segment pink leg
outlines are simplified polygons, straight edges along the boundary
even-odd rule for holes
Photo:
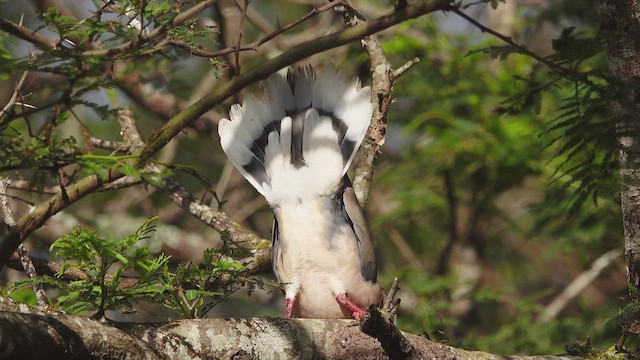
[[[292,316],[294,303],[294,299],[290,298],[286,298],[286,318],[291,320]]]
[[[346,293],[341,293],[336,296],[337,301],[342,305],[349,309],[352,313],[352,315],[357,321],[361,317],[366,314],[366,313],[367,312],[360,308],[355,304],[347,297]]]

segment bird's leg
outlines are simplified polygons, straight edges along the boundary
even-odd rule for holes
[[[287,297],[286,300],[286,317],[287,319],[291,319],[292,318],[294,303],[294,298],[291,298]]]
[[[366,311],[360,308],[355,304],[348,298],[346,293],[340,293],[336,295],[336,298],[339,303],[347,308],[352,312],[352,316],[357,320],[359,320],[362,316],[366,314]]]
[[[285,289],[286,307],[286,319],[292,319],[294,312],[294,307],[296,304],[296,299],[300,290],[300,282],[298,278],[294,278],[292,282],[286,285]],[[299,311],[296,311],[296,315],[299,316]]]

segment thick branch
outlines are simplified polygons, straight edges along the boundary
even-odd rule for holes
[[[55,315],[21,314],[4,312],[0,314],[0,342],[2,346],[0,356],[7,359],[118,359],[166,359],[161,353],[134,335],[90,319],[61,314]]]
[[[377,339],[362,333],[354,320],[295,319],[291,320],[267,318],[181,320],[166,324],[144,325],[120,323],[105,324],[89,319],[71,315],[59,314],[43,315],[0,312],[0,338],[5,358],[54,359],[81,358],[86,359],[120,359],[125,358],[146,359],[222,359],[243,358],[266,359],[274,358],[285,359],[390,359],[389,355]],[[498,360],[579,359],[567,356],[502,356],[458,349],[407,333],[402,334],[414,351],[406,359],[494,359]],[[48,349],[39,353],[32,351],[36,347]]]
[[[621,191],[621,203],[625,242],[625,253],[627,261],[628,280],[636,287],[640,287],[640,143],[638,119],[640,118],[640,106],[638,85],[640,78],[640,24],[637,20],[640,15],[640,10],[637,1],[612,1],[596,0],[595,5],[600,18],[601,32],[606,43],[608,63],[611,75],[623,86],[623,90],[617,93],[611,105],[611,120],[616,125],[617,138],[619,145],[620,174],[622,186]]]

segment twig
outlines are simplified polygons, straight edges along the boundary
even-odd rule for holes
[[[241,8],[241,17],[238,32],[238,37],[237,42],[234,46],[234,50],[235,63],[234,70],[236,75],[240,73],[240,62],[239,49],[241,45],[242,41],[244,24],[246,17],[249,0],[244,0],[244,4]]]
[[[398,291],[400,290],[398,277],[393,279],[392,285],[384,300],[382,309],[390,314],[392,319],[395,315],[398,309],[400,303],[400,299],[395,299]]]
[[[35,192],[47,194],[57,194],[59,191],[59,187],[35,187],[29,182],[25,180],[11,180],[7,186],[9,189],[22,190],[31,192]]]
[[[284,26],[280,27],[269,34],[258,40],[248,44],[242,45],[239,43],[229,47],[215,51],[193,48],[184,42],[170,39],[167,44],[187,50],[191,54],[204,57],[212,58],[244,51],[257,51],[259,47],[280,35],[281,34],[297,26],[316,15],[328,10],[343,2],[343,0],[334,0],[325,5],[314,9],[296,20]]]
[[[409,61],[394,71],[393,71],[392,75],[394,79],[395,79],[399,78],[402,74],[408,70],[413,66],[419,62],[421,60],[417,57]]]
[[[416,350],[411,343],[394,324],[395,315],[401,299],[393,300],[399,289],[398,279],[394,278],[392,287],[384,300],[384,304],[381,310],[372,305],[367,309],[366,313],[359,321],[359,325],[363,332],[373,337],[377,338],[388,356],[393,359],[406,359],[413,358]]]
[[[24,71],[22,75],[16,84],[14,91],[11,97],[7,103],[0,112],[0,121],[4,118],[5,114],[7,114],[16,103],[20,93],[20,90],[28,74],[28,71]]]
[[[56,276],[62,268],[62,264],[35,257],[30,258],[36,271],[43,275]],[[65,280],[70,281],[76,281],[89,280],[89,276],[85,272],[78,268],[74,267],[67,267],[60,277]],[[140,279],[129,277],[119,277],[118,287],[124,289],[132,287]],[[7,262],[7,266],[15,270],[24,271],[24,265],[18,260],[11,259]],[[105,281],[111,282],[112,277],[107,274]]]
[[[128,149],[126,143],[118,141],[100,139],[92,137],[88,138],[89,145],[102,149],[116,151],[125,151]]]
[[[232,163],[228,160],[224,164],[223,170],[217,183],[215,191],[216,196],[220,199],[224,198],[224,194],[233,173],[234,167]]]
[[[567,305],[571,301],[577,296],[602,273],[601,272],[623,254],[623,249],[614,249],[600,256],[592,263],[591,268],[581,273],[558,295],[550,302],[538,316],[537,322],[542,323],[548,322],[556,317]]]
[[[16,224],[10,204],[8,200],[7,192],[7,188],[10,182],[10,179],[6,178],[4,179],[0,179],[0,207],[1,207],[6,225],[10,228],[14,228]],[[33,263],[24,244],[21,243],[17,248],[17,253],[23,268],[24,268],[26,273],[29,278],[34,278],[38,276]],[[49,304],[43,285],[35,282],[32,286],[35,294],[38,305],[44,308],[48,306]]]
[[[450,11],[461,17],[480,30],[480,31],[485,32],[499,39],[516,49],[521,53],[536,60],[537,61],[545,65],[562,77],[570,79],[575,79],[575,75],[570,70],[556,64],[551,61],[531,51],[525,47],[514,42],[510,36],[506,36],[490,28],[483,25],[463,12],[458,7],[451,5],[444,10]]]
[[[105,57],[103,56],[115,57],[149,41],[159,37],[171,29],[184,23],[189,20],[197,14],[216,2],[216,0],[205,0],[181,12],[171,21],[158,27],[136,40],[129,41],[119,45],[106,49],[88,50],[81,53],[80,55],[84,57]]]

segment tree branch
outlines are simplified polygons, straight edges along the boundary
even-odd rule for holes
[[[622,249],[614,249],[602,255],[595,260],[590,268],[580,274],[558,295],[552,300],[538,316],[537,321],[541,323],[546,323],[553,319],[565,308],[567,304],[577,296],[602,273],[601,272],[623,254]]]
[[[82,56],[87,57],[112,57],[123,53],[160,36],[164,34],[171,29],[184,23],[189,20],[197,14],[216,2],[216,0],[205,0],[200,2],[188,9],[179,13],[171,22],[162,25],[147,33],[148,34],[141,35],[139,39],[126,42],[116,46],[104,49],[88,50],[81,53]]]
[[[35,230],[39,228],[45,223],[47,219],[71,204],[87,195],[100,189],[104,184],[115,180],[123,176],[122,174],[110,171],[104,180],[95,175],[88,176],[69,186],[65,187],[65,191],[59,192],[48,199],[34,206],[30,212],[24,215],[10,231],[0,241],[0,269],[4,266],[8,258],[25,238]]]
[[[19,38],[35,45],[41,48],[51,50],[58,50],[58,43],[45,37],[35,33],[32,31],[20,25],[6,19],[0,17],[0,29]]]
[[[53,359],[81,358],[86,359],[140,358],[153,359],[223,359],[248,358],[313,359],[317,358],[338,359],[392,358],[377,339],[360,331],[354,320],[312,319],[248,318],[181,320],[170,323],[147,325],[127,323],[103,323],[74,315],[58,314],[45,315],[4,312],[0,314],[0,336],[3,346],[3,356],[8,358]],[[404,359],[436,359],[543,360],[567,360],[580,358],[568,356],[502,356],[481,352],[458,349],[407,333],[401,333],[408,345],[415,350]],[[13,301],[0,298],[0,309],[14,309],[18,307]],[[33,352],[36,346],[48,351]]]
[[[248,50],[257,51],[259,47],[283,33],[295,27],[314,16],[330,9],[344,1],[345,0],[333,0],[327,4],[318,8],[314,8],[309,12],[301,17],[290,23],[277,29],[258,40],[248,44],[242,45],[240,43],[223,49],[212,51],[194,48],[182,41],[169,40],[167,44],[173,46],[183,49],[194,55],[204,57],[212,58]]]

